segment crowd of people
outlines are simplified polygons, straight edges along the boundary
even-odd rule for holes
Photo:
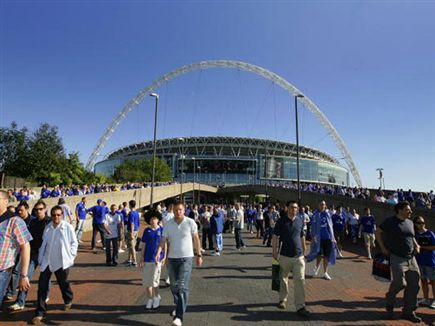
[[[142,271],[142,281],[146,295],[146,310],[158,309],[160,304],[159,284],[161,275],[170,287],[175,303],[172,325],[181,326],[188,303],[190,278],[194,259],[197,266],[201,266],[204,253],[217,257],[223,254],[223,233],[234,234],[235,249],[242,252],[247,246],[244,233],[251,234],[271,250],[273,259],[280,263],[280,282],[278,308],[286,310],[288,297],[288,275],[293,272],[294,298],[297,314],[307,319],[311,315],[305,304],[305,274],[317,277],[323,265],[323,280],[332,280],[329,267],[342,257],[344,248],[349,243],[364,243],[368,259],[372,259],[373,248],[378,244],[383,254],[391,259],[392,281],[386,297],[386,308],[389,318],[394,318],[395,297],[405,287],[405,297],[402,318],[415,322],[422,320],[414,313],[420,303],[435,309],[435,234],[426,228],[424,217],[420,216],[411,222],[412,204],[405,200],[395,204],[396,215],[377,225],[376,220],[368,207],[360,215],[354,208],[329,206],[322,200],[314,211],[308,206],[300,207],[293,200],[283,205],[276,203],[244,204],[246,203],[192,205],[186,206],[180,202],[161,203],[143,214],[146,223],[143,232],[139,235],[141,215],[134,200],[120,204],[108,204],[101,199],[89,208],[84,195],[73,211],[65,202],[64,198],[60,197],[57,205],[48,212],[44,199],[39,199],[31,209],[26,200],[21,200],[16,207],[10,203],[10,192],[0,191],[0,303],[5,299],[16,300],[8,307],[12,311],[24,310],[27,294],[34,271],[39,267],[40,271],[37,294],[37,305],[32,323],[38,324],[46,317],[51,283],[51,275],[54,274],[61,291],[65,310],[71,310],[74,296],[68,276],[82,241],[84,222],[88,215],[92,215],[92,232],[91,249],[96,253],[98,242],[106,252],[106,266],[118,266],[118,254],[127,250],[128,254],[124,264],[133,267],[140,267]],[[305,273],[305,263],[316,261],[311,273]],[[424,298],[417,302],[421,279]],[[309,249],[306,240],[310,241]]]

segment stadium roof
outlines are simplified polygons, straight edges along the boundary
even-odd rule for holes
[[[289,143],[279,141],[251,138],[219,136],[208,136],[206,137],[190,137],[176,138],[157,140],[157,155],[171,154],[173,155],[200,156],[214,156],[219,157],[223,156],[244,157],[252,157],[261,156],[267,153],[268,156],[277,156],[296,157],[296,145]],[[121,158],[139,155],[152,155],[153,141],[148,141],[130,145],[114,150],[106,155],[104,159]],[[325,153],[315,149],[303,146],[300,146],[300,157],[303,158],[323,161],[338,164],[340,163],[333,157]]]

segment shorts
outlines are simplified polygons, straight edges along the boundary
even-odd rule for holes
[[[331,254],[332,250],[332,241],[327,239],[322,239],[320,243],[320,250],[319,255],[324,256],[322,257],[327,257],[329,258]]]
[[[369,233],[363,232],[364,243],[373,247],[375,246],[375,234],[373,233]]]
[[[423,279],[431,281],[435,281],[435,267],[419,265],[420,274],[420,278]]]
[[[134,248],[136,244],[136,240],[138,232],[139,231],[133,231],[133,233],[128,232],[126,236],[126,240],[127,248]]]
[[[142,283],[144,287],[159,287],[161,271],[161,263],[157,264],[153,262],[146,262],[144,263],[143,272]]]

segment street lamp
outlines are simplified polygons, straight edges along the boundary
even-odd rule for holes
[[[376,171],[378,171],[379,175],[378,180],[379,178],[380,184],[380,190],[385,189],[385,184],[383,174],[383,170],[385,169],[381,168],[377,168]]]
[[[199,173],[198,188],[198,200],[200,206],[201,204],[201,188],[200,190],[201,184],[201,166],[198,166]]]
[[[180,181],[180,199],[183,203],[184,204],[183,184],[184,164],[184,160],[185,156],[183,153],[183,150],[180,146],[181,151],[179,152],[181,152],[180,156],[181,162],[180,172],[181,176]],[[184,142],[184,138],[181,137],[177,139],[181,142]]]
[[[153,197],[155,178],[155,169],[156,149],[156,143],[157,125],[158,107],[159,95],[156,93],[151,93],[150,96],[155,98],[155,105],[154,126],[154,131],[153,146],[152,167],[152,182],[151,186],[150,203],[150,207],[152,208],[154,203],[153,201]]]
[[[192,203],[195,204],[195,186],[196,170],[196,164],[195,157],[192,157],[193,165],[193,188]]]
[[[297,180],[298,200],[298,204],[300,208],[301,206],[301,196],[300,175],[300,159],[299,142],[299,138],[298,117],[298,98],[304,98],[304,96],[298,93],[295,97],[295,112],[296,132],[296,142],[297,162],[297,167],[296,165],[297,171]]]

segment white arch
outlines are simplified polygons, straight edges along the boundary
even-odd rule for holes
[[[120,123],[131,110],[139,104],[149,94],[164,84],[177,77],[191,72],[197,70],[216,68],[229,68],[238,69],[256,74],[275,83],[288,92],[293,96],[300,94],[305,96],[299,100],[314,114],[314,116],[319,120],[333,140],[339,149],[357,185],[362,186],[361,178],[355,164],[345,143],[334,127],[324,114],[311,99],[282,77],[262,67],[240,61],[224,60],[213,60],[209,61],[203,61],[191,64],[185,65],[166,74],[154,81],[148,86],[141,91],[127,103],[112,121],[99,140],[90,157],[86,166],[87,170],[92,170],[96,160],[108,140],[114,132]]]

